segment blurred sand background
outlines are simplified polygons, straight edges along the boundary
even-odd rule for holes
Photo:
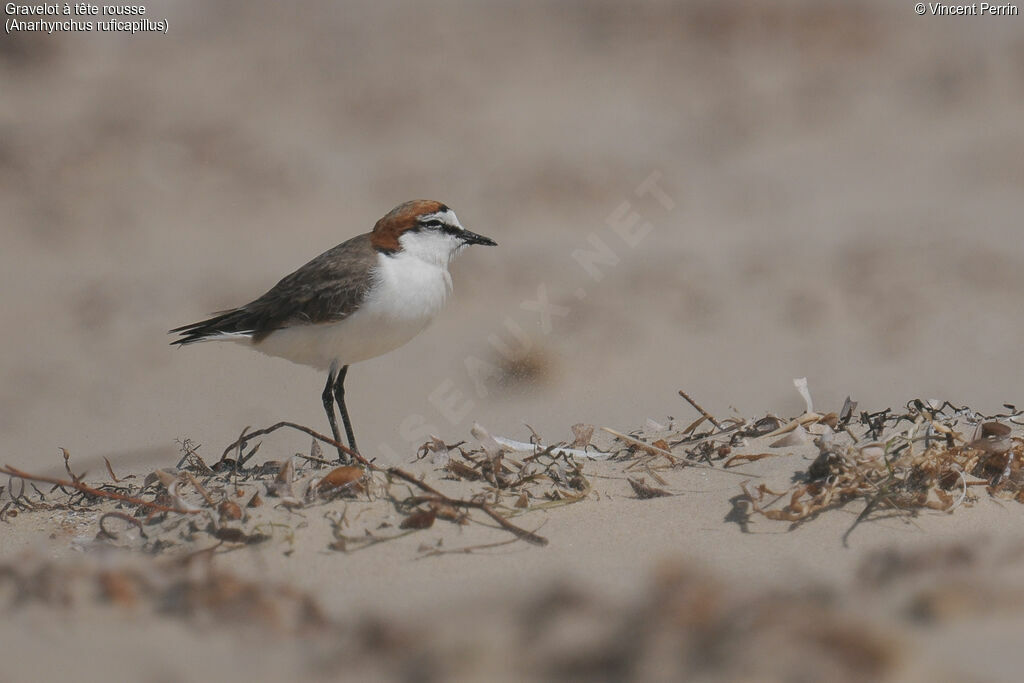
[[[2,38],[0,203],[4,224],[1,277],[7,327],[0,356],[0,422],[7,461],[39,467],[65,445],[80,459],[109,455],[121,462],[173,450],[175,437],[225,444],[244,427],[285,418],[320,425],[320,374],[228,345],[171,350],[165,330],[252,299],[309,258],[361,231],[401,200],[426,196],[450,203],[466,225],[499,241],[500,249],[469,249],[455,265],[455,296],[434,327],[405,348],[352,369],[348,391],[361,444],[407,451],[429,427],[444,436],[479,421],[496,433],[524,437],[524,421],[555,441],[577,420],[623,426],[688,410],[674,394],[683,387],[715,413],[798,410],[789,379],[806,375],[819,404],[836,410],[848,393],[867,405],[900,404],[915,396],[950,398],[985,410],[1019,399],[1024,192],[1024,41],[1019,18],[921,18],[899,3],[521,3],[305,3],[298,9],[272,2],[217,3],[156,2],[148,15],[170,20],[169,35],[15,35]],[[464,369],[467,356],[500,365],[490,334],[517,346],[502,324],[508,316],[530,334],[531,355],[482,398]],[[595,234],[622,259],[597,283],[569,256]],[[654,228],[636,248],[627,248],[606,221],[627,200]],[[451,425],[427,397],[444,382],[475,403],[461,424]],[[542,284],[553,303],[570,309],[545,335],[538,313],[522,309]],[[633,191],[655,171],[676,207],[671,211]],[[397,433],[402,421],[419,414],[426,425],[412,442]]]
[[[169,35],[5,35],[0,38],[0,209],[3,221],[0,279],[6,325],[0,349],[0,422],[4,461],[36,471],[62,470],[57,447],[69,448],[79,468],[99,472],[105,455],[122,471],[168,464],[178,451],[174,439],[192,437],[209,459],[248,426],[290,419],[325,430],[319,373],[224,344],[172,350],[165,330],[253,299],[314,255],[368,228],[393,205],[410,198],[435,198],[453,206],[465,226],[496,239],[499,248],[466,250],[453,267],[455,293],[436,325],[405,348],[352,368],[347,385],[350,408],[365,455],[405,462],[430,432],[450,442],[465,438],[474,420],[499,435],[525,439],[530,425],[550,441],[568,439],[576,421],[628,429],[646,420],[696,416],[675,394],[682,387],[714,414],[798,414],[803,408],[790,379],[807,375],[817,407],[837,411],[848,394],[873,410],[933,396],[992,412],[1021,398],[1024,273],[1024,34],[1022,17],[918,17],[910,2],[647,2],[308,2],[148,2],[148,16],[170,20]],[[832,566],[840,525],[814,531],[772,551],[770,539],[752,541],[777,556],[776,577],[798,565],[794,548],[819,548],[807,575]],[[574,532],[549,528],[557,554],[518,556],[500,576],[572,566]],[[608,223],[625,202],[653,227],[635,247],[627,246]],[[571,255],[600,238],[619,258],[596,282]],[[646,545],[606,511],[602,517],[628,549],[610,561],[620,577]],[[494,335],[516,347],[506,321],[524,331],[530,351],[508,363],[489,340]],[[750,546],[720,544],[718,560],[741,574]],[[560,309],[547,331],[532,306],[540,290]],[[480,389],[466,371],[467,358],[501,369]],[[1020,520],[1015,510],[989,512],[958,531]],[[654,173],[673,207],[636,192]],[[457,406],[472,405],[451,421],[431,396],[437,389]],[[569,510],[569,529],[595,524],[594,511]],[[403,568],[398,590],[418,586],[420,566]],[[357,559],[353,575],[379,573],[379,558]],[[338,557],[315,559],[319,572],[337,571]],[[721,503],[735,482],[713,480]],[[867,533],[883,544],[885,528]]]

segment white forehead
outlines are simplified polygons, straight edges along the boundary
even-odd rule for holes
[[[441,221],[443,224],[463,229],[455,213],[450,209],[445,210],[423,215],[421,220],[425,222],[433,220]]]

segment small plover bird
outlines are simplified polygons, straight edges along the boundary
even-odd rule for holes
[[[180,335],[172,344],[182,346],[201,341],[234,341],[271,355],[329,372],[322,398],[335,441],[341,441],[333,403],[339,407],[350,449],[359,452],[344,399],[344,381],[350,364],[376,357],[402,346],[422,331],[442,308],[453,286],[448,267],[453,257],[469,244],[496,246],[491,239],[464,229],[453,211],[439,201],[417,200],[400,204],[378,221],[370,233],[359,235],[321,254],[283,279],[261,297],[241,307],[219,312],[209,319],[169,330]],[[348,459],[339,448],[339,459]]]

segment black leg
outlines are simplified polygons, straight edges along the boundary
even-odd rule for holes
[[[335,380],[334,389],[334,396],[341,413],[349,446],[352,450],[358,452],[353,430],[345,402],[344,382],[349,366],[345,364],[338,372]]]
[[[340,442],[341,438],[334,409],[335,373],[333,367],[329,372],[326,385],[322,396],[323,404],[329,420],[334,440]],[[339,449],[339,459],[343,460],[347,460],[347,455]]]

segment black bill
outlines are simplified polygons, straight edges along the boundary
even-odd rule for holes
[[[465,244],[473,244],[489,246],[497,246],[496,242],[489,238],[472,232],[467,230],[460,231],[460,236]]]

